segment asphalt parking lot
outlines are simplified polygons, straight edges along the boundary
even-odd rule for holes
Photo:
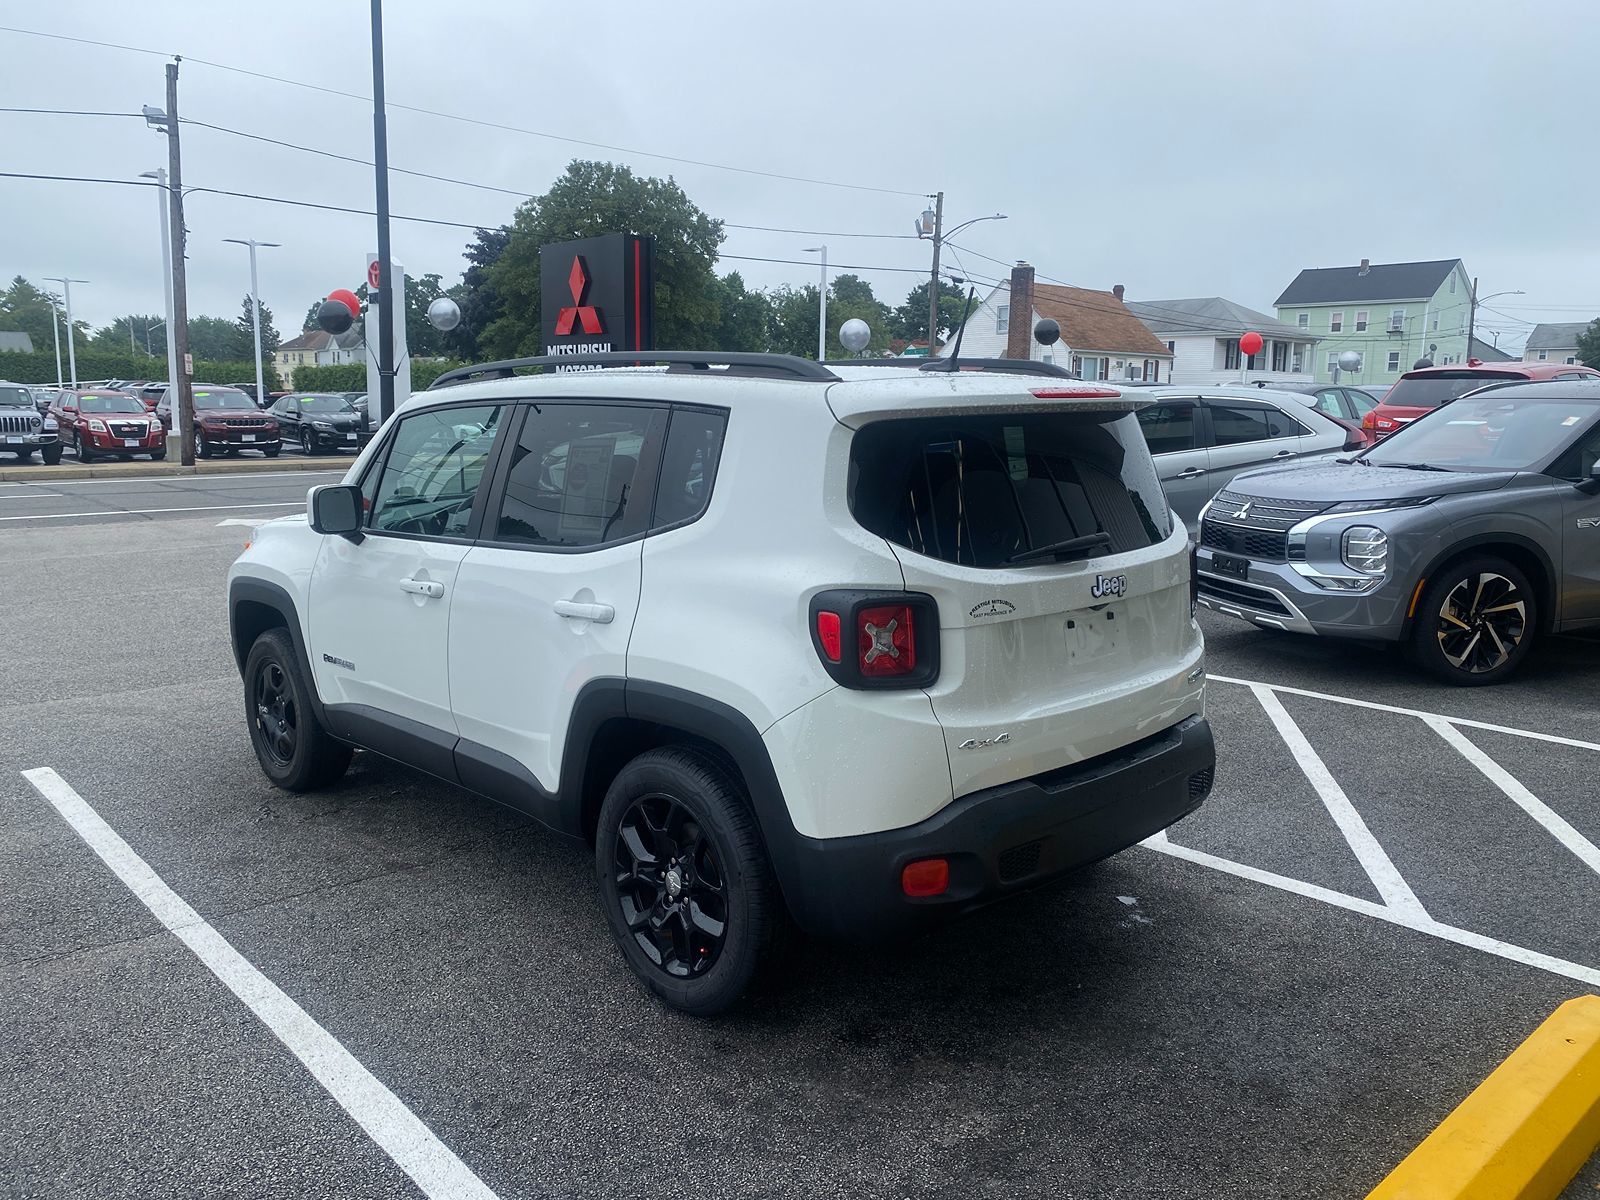
[[[365,754],[333,791],[297,797],[267,787],[251,756],[225,624],[223,577],[251,521],[293,510],[313,479],[282,475],[1,488],[0,526],[8,651],[0,661],[0,1193],[19,1196],[784,1196],[1361,1197],[1563,999],[1600,988],[1599,642],[1552,639],[1508,686],[1470,692],[1435,687],[1390,653],[1270,633],[1205,613],[1220,775],[1213,799],[1166,838],[917,942],[888,948],[800,946],[781,981],[720,1022],[703,1023],[664,1011],[637,989],[609,942],[586,855],[509,812]],[[1566,1194],[1593,1196],[1600,1174],[1593,1161]]]

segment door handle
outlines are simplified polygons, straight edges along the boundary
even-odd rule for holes
[[[1296,452],[1288,449],[1276,452],[1272,457],[1275,459],[1283,459],[1295,457]]]
[[[439,598],[444,595],[445,589],[443,583],[412,578],[407,578],[400,582],[401,589],[406,592],[432,598]]]
[[[1176,474],[1175,478],[1180,479],[1188,479],[1197,478],[1205,474],[1204,470],[1200,468],[1188,468]]]
[[[564,618],[588,620],[603,624],[612,622],[615,614],[613,607],[605,604],[583,603],[565,600],[557,600],[553,607],[556,614]]]

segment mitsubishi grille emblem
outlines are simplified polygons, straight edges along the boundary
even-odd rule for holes
[[[898,623],[897,618],[889,621],[885,626],[879,627],[868,621],[863,628],[872,641],[872,645],[865,656],[864,661],[869,664],[882,655],[899,658],[898,648],[894,645],[893,636]]]
[[[1236,511],[1232,515],[1234,519],[1243,519],[1248,518],[1251,502],[1246,502]]]
[[[603,333],[603,327],[597,308],[583,303],[590,281],[582,255],[575,255],[568,277],[569,290],[572,297],[572,306],[561,307],[554,332],[560,337],[572,334],[575,321],[581,324],[584,334],[593,335]]]

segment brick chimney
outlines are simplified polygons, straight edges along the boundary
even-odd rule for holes
[[[1032,337],[1033,313],[1034,268],[1020,259],[1012,269],[1010,283],[1008,335],[1006,357],[1014,359],[1031,359],[1034,346]]]
[[[1357,275],[1364,276],[1368,274],[1370,270],[1370,259],[1362,258]]]
[[[1113,294],[1117,301],[1122,302],[1124,298],[1125,290],[1124,285],[1120,284],[1115,284],[1112,290]]]

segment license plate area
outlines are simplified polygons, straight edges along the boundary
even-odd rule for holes
[[[241,437],[241,441],[247,443],[251,443],[256,441],[256,434],[243,434]]]
[[[1239,580],[1247,580],[1249,568],[1249,560],[1243,558],[1225,554],[1213,552],[1211,560],[1211,569],[1216,574]]]
[[[140,439],[136,438],[123,438],[123,443],[124,447],[138,447],[140,444]]]

